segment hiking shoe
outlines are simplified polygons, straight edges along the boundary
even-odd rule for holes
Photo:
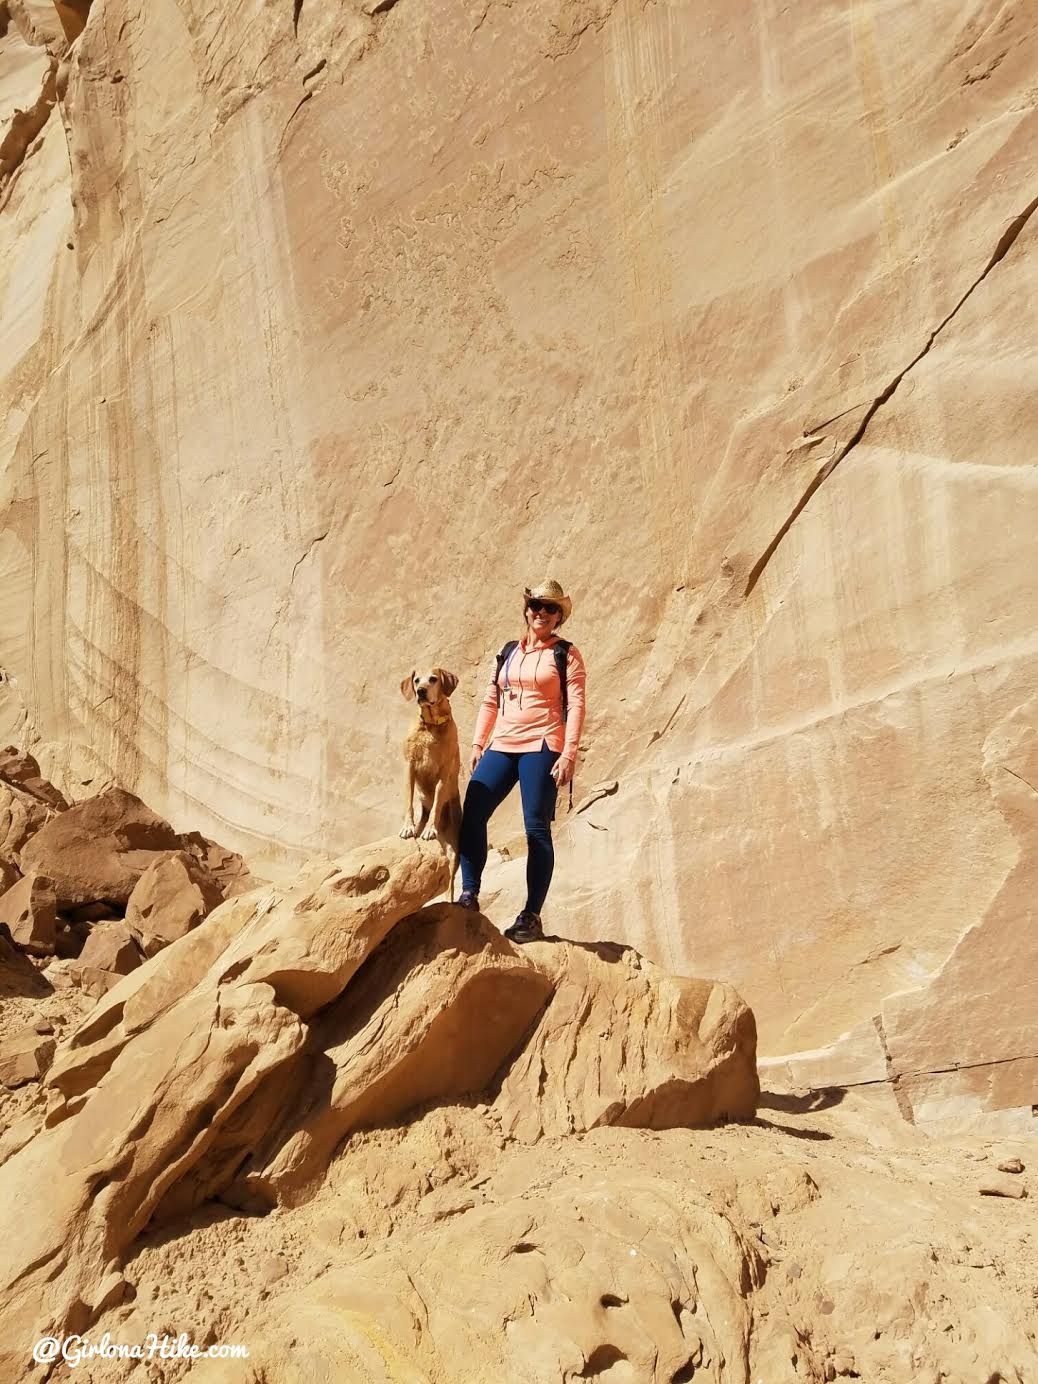
[[[524,909],[518,916],[514,924],[505,931],[504,935],[507,939],[520,944],[544,939],[540,915]]]
[[[457,906],[473,912],[479,912],[479,902],[477,894],[469,890],[464,890],[459,897],[457,901]]]

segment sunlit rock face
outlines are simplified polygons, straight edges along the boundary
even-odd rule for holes
[[[825,1052],[846,1033],[852,1071],[902,1076],[906,1114],[1010,1108],[1031,1102],[1016,1028],[989,1047],[973,997],[991,994],[990,970],[1027,975],[1023,925],[961,959],[1033,838],[1010,823],[995,779],[1019,768],[1005,733],[1035,685],[1034,266],[1037,37],[1023,7],[955,2],[780,7],[729,0],[472,0],[325,5],[104,0],[76,37],[81,7],[11,4],[0,41],[0,140],[30,106],[43,122],[22,151],[11,142],[0,193],[0,734],[34,749],[48,775],[75,798],[118,780],[180,828],[197,825],[272,869],[390,832],[400,813],[401,677],[424,656],[460,674],[453,706],[465,744],[495,648],[515,634],[522,584],[555,575],[575,599],[567,631],[587,659],[589,711],[577,787],[616,778],[619,789],[568,821],[560,808],[551,924],[572,938],[626,940],[670,970],[731,981],[754,1010],[764,1053]],[[929,985],[962,1009],[974,1077],[926,1097],[927,1073],[966,1060],[921,1037]],[[495,818],[496,844],[522,843],[517,802]],[[521,904],[517,866],[498,866],[504,913]]]

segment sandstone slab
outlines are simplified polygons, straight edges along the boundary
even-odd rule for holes
[[[152,956],[199,924],[223,899],[223,892],[219,884],[194,855],[184,851],[179,851],[154,861],[141,876],[130,895],[126,909],[126,926],[145,956]]]
[[[41,1036],[31,1027],[0,1042],[0,1083],[11,1089],[41,1078],[47,1070],[55,1050],[55,1041],[49,1037]]]
[[[82,951],[77,960],[81,968],[96,968],[110,973],[114,976],[124,976],[141,964],[142,956],[127,925],[120,922],[101,922],[92,927]]]
[[[102,1280],[116,1256],[145,1225],[168,1180],[200,1154],[223,1122],[262,1077],[284,1064],[304,1038],[297,1019],[272,1002],[268,987],[245,985],[230,993],[202,992],[164,1016],[134,1048],[126,1050],[114,1061],[102,1088],[69,1121],[41,1132],[0,1167],[0,1191],[22,1208],[22,1235],[7,1238],[0,1252],[0,1298],[11,1338],[0,1347],[0,1359],[7,1370],[22,1362],[21,1341],[60,1322],[71,1332],[91,1319],[87,1301],[92,1286]]]
[[[17,787],[24,793],[41,802],[54,811],[64,811],[68,806],[65,797],[56,787],[43,777],[38,761],[32,755],[13,746],[8,746],[0,751],[0,780],[11,786]]]
[[[978,1185],[978,1190],[981,1195],[1014,1199],[1023,1199],[1027,1197],[1026,1185],[1016,1178],[1004,1177],[988,1177]]]
[[[20,853],[26,842],[42,828],[53,815],[53,811],[40,799],[26,792],[18,785],[0,781],[0,858],[6,875],[12,870],[20,874]]]
[[[55,952],[57,927],[56,898],[52,880],[41,874],[30,872],[24,876],[0,898],[0,922],[6,925],[14,942],[28,952],[38,955],[49,955]]]
[[[21,853],[24,870],[35,869],[52,879],[60,908],[74,907],[95,902],[125,904],[138,880],[159,853],[177,849],[179,842],[173,828],[130,792],[114,787],[55,816],[32,837]]]
[[[1031,696],[1009,712],[990,732],[985,742],[983,768],[992,799],[1016,839],[1016,861],[985,911],[966,929],[948,957],[923,986],[893,994],[882,1005],[882,1023],[892,1068],[915,1116],[936,1128],[949,1128],[979,1115],[1016,1109],[1026,1124],[1034,1101],[1037,1054],[1034,1042],[1038,995],[1038,793],[1032,785],[1038,783],[1038,697]],[[955,1088],[958,1099],[948,1099]]]

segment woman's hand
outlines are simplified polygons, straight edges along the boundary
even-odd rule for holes
[[[574,768],[574,763],[572,759],[560,757],[553,766],[550,772],[552,777],[559,788],[563,787],[572,779]]]
[[[483,754],[483,750],[479,746],[473,745],[470,761],[470,773],[474,772]]]

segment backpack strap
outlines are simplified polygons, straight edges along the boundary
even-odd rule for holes
[[[572,645],[569,641],[559,638],[553,648],[553,654],[560,682],[562,718],[564,725],[568,714],[568,703],[567,670],[568,654]]]
[[[571,642],[559,638],[553,648],[553,653],[560,683],[562,718],[564,725],[567,719],[568,709],[567,664],[569,651],[572,646]],[[572,812],[573,796],[573,780],[572,775],[569,781],[569,811]]]
[[[502,668],[520,641],[512,640],[505,644],[496,656],[496,666],[494,680],[497,691],[498,710],[501,711],[503,704],[503,694],[500,684],[500,676]]]

